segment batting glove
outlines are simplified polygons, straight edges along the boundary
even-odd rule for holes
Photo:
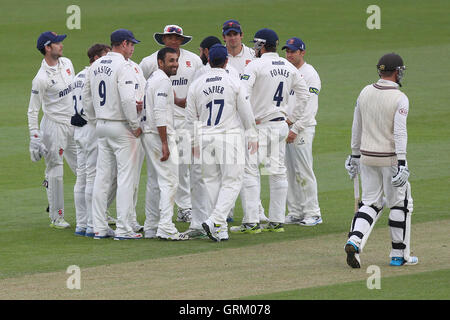
[[[405,160],[398,160],[398,166],[396,175],[394,176],[393,177],[391,181],[393,186],[396,187],[401,187],[405,185],[407,183],[410,173]]]
[[[37,130],[33,130],[30,135],[30,143],[29,148],[31,159],[34,163],[35,162],[39,161],[42,157],[42,156],[46,156],[48,151],[47,150],[44,144],[42,143],[41,138],[41,132]]]
[[[349,155],[346,160],[345,163],[345,169],[347,170],[351,180],[353,180],[356,176],[356,175],[360,173],[360,155]]]

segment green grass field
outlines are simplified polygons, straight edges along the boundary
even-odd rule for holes
[[[20,1],[3,0],[0,5],[0,30],[5,48],[1,51],[2,73],[0,80],[0,217],[0,299],[24,298],[14,284],[24,277],[41,281],[39,277],[47,273],[64,273],[69,265],[78,265],[81,269],[119,266],[125,263],[157,263],[174,257],[187,258],[197,255],[238,253],[242,250],[299,242],[298,259],[306,263],[311,256],[302,255],[301,243],[317,239],[316,254],[321,255],[321,239],[333,239],[338,245],[334,263],[345,272],[352,274],[345,262],[343,247],[353,214],[353,190],[344,167],[344,160],[349,152],[353,108],[358,94],[364,86],[377,80],[376,63],[383,53],[395,51],[403,57],[407,70],[402,89],[409,97],[410,109],[408,120],[408,158],[414,202],[413,226],[419,229],[426,224],[430,239],[436,237],[434,227],[449,221],[450,143],[449,79],[450,75],[450,27],[448,23],[449,2],[444,0],[416,1],[338,1],[326,0],[304,1],[235,1],[219,2],[207,0],[180,1],[76,1],[81,9],[81,30],[66,29],[67,9],[71,1]],[[32,80],[40,66],[42,56],[36,49],[36,40],[41,32],[49,30],[68,35],[64,43],[64,54],[71,59],[77,73],[88,63],[86,52],[88,47],[97,42],[108,43],[110,33],[117,28],[129,28],[141,42],[136,48],[133,60],[138,62],[160,48],[153,39],[153,32],[161,32],[165,25],[174,23],[182,26],[186,34],[195,37],[185,48],[197,53],[202,38],[211,35],[221,37],[221,23],[232,18],[239,20],[244,28],[244,41],[249,41],[258,29],[268,27],[277,31],[281,43],[293,36],[302,37],[307,47],[306,60],[316,68],[322,81],[314,149],[314,163],[324,224],[313,228],[287,226],[285,234],[264,234],[256,236],[232,235],[229,242],[216,244],[211,241],[189,241],[176,243],[153,240],[131,241],[97,241],[75,237],[73,229],[60,231],[49,228],[46,193],[41,185],[45,167],[44,162],[31,163],[28,150],[27,111]],[[407,276],[398,271],[383,279],[382,290],[368,290],[361,279],[350,279],[328,285],[320,284],[298,289],[287,286],[271,291],[269,283],[263,291],[231,294],[226,298],[235,299],[405,299],[441,300],[450,298],[448,260],[428,259],[426,247],[417,253],[421,262],[421,268],[410,267]],[[64,178],[66,218],[70,224],[75,225],[73,190],[75,178],[66,165]],[[381,30],[368,30],[366,7],[376,3],[381,9]],[[144,223],[145,177],[143,168],[137,209],[139,222]],[[389,236],[386,230],[381,251],[388,263]],[[268,184],[265,176],[262,187],[263,206],[268,207]],[[236,226],[242,217],[241,204],[238,200],[235,213]],[[375,228],[380,229],[387,227],[386,211]],[[442,255],[448,257],[448,238],[443,237]],[[294,272],[277,277],[309,277],[308,273],[300,275]],[[44,292],[27,298],[42,299],[53,296]],[[225,271],[233,266],[224,262],[217,267]],[[188,228],[187,224],[176,223],[181,232]],[[267,278],[255,276],[255,281],[265,282]],[[85,299],[82,289],[75,299]],[[215,299],[221,296],[212,294],[203,299]],[[412,233],[412,245],[418,245]],[[7,282],[9,292],[1,288]],[[372,255],[369,247],[364,257]],[[284,262],[284,255],[274,261]],[[200,281],[207,274],[198,274]],[[275,249],[271,255],[277,257]]]

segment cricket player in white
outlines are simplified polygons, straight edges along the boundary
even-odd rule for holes
[[[307,84],[309,93],[309,100],[304,110],[300,109],[295,98],[293,91],[291,91],[287,111],[288,116],[287,120],[290,130],[287,140],[286,153],[286,164],[288,175],[288,191],[287,200],[288,214],[285,220],[285,224],[297,224],[305,226],[313,226],[322,223],[322,221],[317,192],[317,183],[313,168],[312,146],[315,133],[315,127],[317,123],[315,118],[318,108],[318,98],[321,87],[320,77],[314,67],[307,63],[304,58],[306,48],[304,42],[299,38],[294,37],[287,40],[285,45],[282,49],[286,49],[286,58],[290,62],[297,68]]]
[[[240,231],[251,230],[255,233],[260,232],[258,207],[260,199],[259,164],[264,163],[265,171],[269,175],[270,193],[269,216],[269,223],[263,227],[262,231],[284,232],[283,224],[285,219],[285,210],[288,185],[284,158],[285,154],[286,140],[289,130],[286,121],[286,109],[288,97],[291,90],[296,94],[300,107],[304,108],[309,97],[306,84],[299,72],[291,63],[277,54],[278,36],[273,30],[264,28],[258,31],[254,37],[256,56],[261,58],[254,60],[247,65],[241,78],[243,84],[247,89],[257,125],[259,146],[257,159],[251,156],[247,159],[241,196],[244,215]]]
[[[243,37],[243,31],[239,21],[231,19],[224,22],[222,28],[222,35],[226,46],[228,51],[228,59],[227,68],[231,67],[238,71],[240,78],[244,73],[244,69],[251,61],[255,59],[255,53],[254,49],[248,47],[242,43]],[[268,218],[264,215],[264,208],[260,200],[259,207],[259,212],[260,222],[268,222]],[[233,207],[229,214],[228,219],[230,222],[234,221],[233,217],[234,213]]]
[[[190,222],[192,209],[196,207],[195,200],[197,199],[191,197],[191,189],[203,187],[201,183],[193,183],[190,181],[194,177],[190,177],[195,172],[190,172],[190,162],[191,162],[189,141],[186,141],[185,128],[185,107],[188,88],[194,79],[195,72],[203,65],[201,59],[195,54],[180,47],[191,41],[192,37],[184,35],[181,27],[176,25],[167,25],[164,29],[163,33],[155,33],[154,38],[158,44],[175,49],[179,56],[178,60],[179,66],[176,74],[170,77],[175,94],[173,104],[175,129],[177,133],[177,143],[179,154],[179,184],[175,200],[178,208],[177,221]],[[140,65],[144,73],[146,80],[154,71],[158,70],[157,55],[157,51],[141,61]],[[192,190],[194,194],[203,194],[202,190]],[[197,207],[201,207],[200,203]]]
[[[159,69],[151,74],[147,82],[145,100],[145,114],[142,120],[143,134],[141,138],[143,143],[147,159],[148,173],[145,213],[146,219],[144,226],[145,238],[153,238],[157,237],[169,240],[183,240],[172,221],[175,195],[178,187],[178,152],[175,140],[175,133],[173,115],[173,89],[169,77],[176,74],[178,66],[178,56],[176,50],[166,47],[158,51],[158,58]]]
[[[377,65],[378,72],[381,79],[376,83],[366,86],[361,92],[357,100],[353,120],[351,145],[352,155],[347,158],[345,165],[351,179],[358,179],[358,173],[361,173],[362,197],[360,207],[353,218],[345,249],[347,256],[347,264],[353,268],[361,268],[360,254],[383,208],[383,194],[387,205],[390,209],[389,222],[392,244],[390,266],[414,265],[418,263],[418,258],[410,255],[410,239],[411,215],[413,208],[410,185],[408,181],[409,173],[406,160],[407,132],[406,123],[409,110],[409,101],[406,95],[398,89],[404,73],[405,68],[402,58],[394,52],[381,57]]]
[[[72,170],[76,173],[76,147],[73,139],[74,129],[70,122],[73,111],[73,99],[71,93],[73,89],[73,81],[75,74],[72,63],[68,58],[62,57],[63,51],[63,41],[67,35],[58,35],[53,32],[48,31],[41,34],[37,41],[37,48],[44,56],[40,69],[32,82],[32,88],[28,111],[28,124],[30,135],[30,153],[32,162],[39,161],[44,155],[46,166],[45,175],[48,182],[47,193],[49,207],[50,227],[61,229],[71,227],[64,219],[63,163],[63,156]],[[41,106],[44,114],[39,127],[38,120],[39,113]]]
[[[117,221],[114,240],[131,239],[140,239],[142,235],[133,231],[129,223],[129,215],[133,213],[136,169],[138,162],[137,149],[139,145],[138,138],[142,132],[136,106],[136,71],[131,63],[126,60],[132,57],[134,50],[134,44],[139,42],[129,30],[123,29],[118,29],[111,34],[112,52],[95,61],[89,69],[83,91],[84,107],[89,117],[97,120],[96,130],[98,138],[98,148],[97,173],[95,178],[92,205],[95,239],[111,237],[106,217],[107,198],[113,172],[117,169],[117,190],[116,201]]]
[[[245,150],[242,137],[244,133],[241,128],[241,122],[246,130],[252,133],[249,137],[250,154],[254,154],[257,149],[257,140],[255,123],[246,91],[239,81],[228,74],[225,68],[227,61],[227,48],[220,44],[214,44],[209,51],[209,59],[211,70],[194,81],[189,90],[187,101],[187,118],[194,144],[194,157],[202,163],[202,171],[212,212],[210,216],[202,225],[208,236],[215,241],[228,240],[228,233],[221,227],[226,224],[227,215],[237,199],[242,183],[245,160]]]

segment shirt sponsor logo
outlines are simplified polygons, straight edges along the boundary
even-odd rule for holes
[[[272,65],[284,65],[286,64],[282,61],[272,61]]]
[[[317,88],[311,87],[309,88],[309,92],[314,94],[319,95],[319,90]]]
[[[181,86],[186,85],[188,84],[188,80],[182,77],[179,79],[173,79],[172,81],[172,85],[175,86]]]
[[[108,64],[112,63],[112,60],[101,60],[100,63],[103,64]]]
[[[241,76],[241,80],[249,80],[250,76],[251,75],[244,74]]]
[[[206,82],[211,82],[218,81],[222,80],[222,77],[217,76],[213,78],[208,78],[207,77]]]
[[[165,93],[157,93],[157,96],[167,97],[168,95]]]
[[[63,97],[71,92],[72,92],[73,88],[72,85],[69,85],[68,87],[64,89],[59,92],[59,96],[60,98]]]

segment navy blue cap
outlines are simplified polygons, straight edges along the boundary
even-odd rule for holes
[[[209,49],[209,53],[208,58],[209,56],[209,61],[214,61],[215,64],[220,64],[224,62],[227,58],[228,57],[228,53],[227,49],[224,45],[220,44],[215,44]]]
[[[279,38],[275,31],[272,30],[267,28],[263,28],[256,32],[254,38],[253,42],[263,42],[264,44],[273,46],[277,46]]]
[[[216,44],[221,44],[221,40],[214,36],[208,36],[200,43],[200,47],[204,49],[208,49],[212,46]]]
[[[286,45],[282,47],[282,51],[283,50],[287,48],[294,51],[300,50],[304,51],[306,48],[305,44],[304,43],[301,39],[296,37],[292,37],[286,41]]]
[[[67,35],[58,35],[54,32],[48,31],[46,32],[42,32],[37,41],[37,48],[38,50],[42,50],[46,45],[50,45],[52,43],[56,43],[61,42],[65,39]]]
[[[112,33],[110,37],[111,42],[121,42],[125,40],[131,41],[132,42],[136,44],[140,42],[139,40],[135,39],[135,38],[132,32],[126,29],[119,29],[112,32]]]
[[[227,35],[230,31],[234,31],[238,33],[242,33],[242,31],[240,23],[236,20],[227,20],[223,25],[223,30],[222,28],[223,35]]]

